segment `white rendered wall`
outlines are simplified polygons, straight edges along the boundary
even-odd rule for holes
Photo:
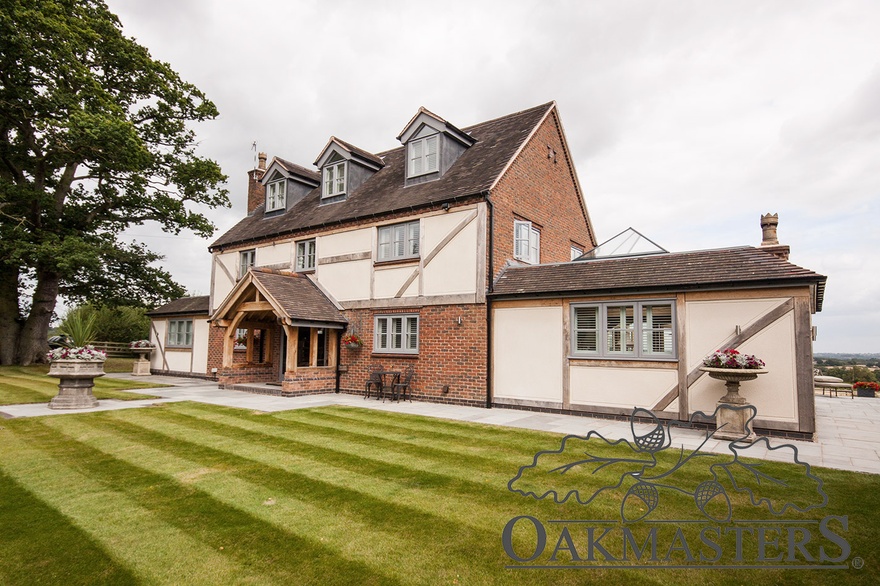
[[[227,252],[229,253],[214,254],[212,262],[214,262],[213,272],[212,295],[213,305],[211,311],[219,307],[235,285],[235,279],[237,274],[239,254],[238,252]],[[220,264],[226,268],[226,272],[221,268]]]
[[[476,292],[477,282],[477,264],[479,234],[478,229],[479,220],[475,217],[463,229],[436,254],[424,269],[423,280],[423,294],[427,296],[458,294],[472,294]],[[473,209],[425,218],[422,223],[423,233],[423,257],[433,251],[438,244],[464,220],[474,214]]]
[[[277,268],[289,269],[293,266],[294,246],[291,241],[257,247],[255,251],[255,267],[277,266]]]
[[[494,308],[493,337],[493,394],[496,399],[507,399],[562,402],[563,346],[562,307],[558,306],[540,307]]]
[[[677,370],[671,369],[636,367],[623,366],[619,367],[610,367],[590,366],[587,361],[572,361],[570,372],[570,401],[572,405],[590,405],[630,409],[637,407],[651,409],[678,381]]]

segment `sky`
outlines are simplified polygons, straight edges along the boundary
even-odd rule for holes
[[[779,241],[791,247],[790,262],[828,276],[823,310],[812,318],[818,329],[815,352],[880,352],[880,34],[880,3],[873,1],[594,1],[450,0],[442,3],[272,0],[108,0],[109,8],[121,18],[124,31],[208,95],[220,111],[218,119],[196,126],[200,155],[217,160],[228,177],[232,209],[204,210],[217,224],[217,238],[245,215],[247,171],[255,167],[256,149],[309,167],[332,135],[374,153],[400,146],[395,138],[421,105],[461,128],[555,99],[591,219],[600,242],[631,226],[672,252],[760,244],[760,215],[779,213]],[[130,228],[128,236],[165,255],[164,265],[191,294],[209,294],[211,242],[185,232],[175,237],[147,225]]]

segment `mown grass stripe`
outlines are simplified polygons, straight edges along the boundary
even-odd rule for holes
[[[226,462],[208,466],[189,458],[176,446],[171,450],[145,442],[127,429],[119,430],[104,421],[79,419],[75,421],[67,419],[57,428],[70,437],[83,438],[84,443],[112,457],[195,488],[226,504],[322,547],[333,548],[338,556],[360,561],[369,565],[375,565],[374,555],[389,559],[401,556],[407,544],[406,540],[398,539],[399,533],[382,532],[352,516],[336,510],[331,515],[320,505],[301,498],[294,492],[282,492],[258,483],[238,478],[239,468]],[[260,476],[261,465],[253,463],[256,473],[247,476]],[[339,536],[344,536],[344,542],[339,543]]]
[[[0,405],[11,405],[27,403],[46,402],[52,397],[30,386],[7,383],[3,385],[3,397],[0,401]]]
[[[100,471],[83,467],[76,453],[76,445],[70,445],[65,437],[42,427],[38,420],[31,420],[27,426],[16,425],[19,434],[4,434],[5,455],[0,461],[3,472],[28,489],[34,496],[100,544],[111,558],[139,580],[148,583],[210,585],[224,582],[231,583],[242,570],[217,551],[155,516],[140,500],[121,488],[125,481],[107,482]],[[69,566],[65,578],[56,583],[89,583],[93,568]],[[78,555],[82,548],[78,542],[56,542],[51,545]]]
[[[96,421],[101,418],[43,418],[38,424],[66,437],[63,443],[38,439],[38,445],[56,458],[63,459],[96,482],[124,493],[154,517],[218,552],[222,549],[224,557],[235,564],[235,583],[334,584],[349,584],[352,576],[358,576],[358,584],[396,584],[395,580],[376,572],[367,565],[340,558],[334,550],[282,530],[237,508],[221,502],[195,487],[110,455],[91,445],[87,441],[101,436],[100,428],[87,426],[79,435],[65,431],[65,426],[77,427],[78,422]],[[287,550],[297,552],[296,556],[280,555]],[[132,453],[136,454],[137,446],[131,446]],[[333,571],[346,579],[334,577]],[[228,576],[220,581],[230,583]],[[188,583],[184,578],[176,583]]]
[[[486,498],[488,487],[412,468],[400,467],[398,474],[404,474],[397,480],[389,480],[378,474],[369,461],[370,454],[342,454],[348,460],[340,467],[323,462],[324,455],[334,455],[331,449],[326,448],[317,455],[318,449],[307,445],[308,456],[298,449],[288,451],[272,447],[272,441],[259,446],[252,432],[236,432],[239,438],[212,432],[200,432],[197,428],[155,419],[142,424],[142,432],[131,428],[131,421],[117,421],[112,424],[125,428],[124,433],[140,433],[139,440],[147,441],[146,434],[160,434],[151,441],[160,446],[175,441],[175,450],[192,450],[193,444],[214,452],[208,460],[200,461],[201,465],[211,466],[212,462],[235,456],[248,462],[270,467],[282,476],[283,482],[298,482],[315,490],[312,495],[322,495],[329,487],[341,494],[339,501],[327,501],[328,510],[335,511],[346,500],[354,502],[363,499],[393,499],[393,507],[405,516],[424,515],[423,524],[436,526],[440,519],[430,518],[432,503],[440,503],[452,510],[470,510],[470,514],[464,515],[456,522],[472,525],[474,529],[490,530],[490,527],[476,527],[481,512],[488,514],[491,509],[481,510],[477,500],[484,500],[491,505],[497,504],[495,498]],[[399,531],[402,527],[390,526],[389,531]],[[262,478],[263,469],[258,468],[258,478]],[[501,498],[511,498],[506,493],[500,492]],[[285,484],[279,484],[276,489],[284,490]],[[187,441],[175,439],[185,437]]]
[[[101,585],[108,584],[136,584],[140,582],[130,570],[112,557],[98,541],[9,475],[0,470],[0,535],[0,583],[7,586],[20,585],[32,586],[66,584],[73,586],[79,584]]]

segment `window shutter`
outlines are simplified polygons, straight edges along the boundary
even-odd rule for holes
[[[401,257],[405,256],[406,225],[398,225],[394,227],[394,257]]]
[[[426,151],[425,158],[425,171],[430,172],[438,171],[438,151],[439,137],[435,135],[435,136],[425,139],[425,147]]]
[[[329,166],[324,169],[325,183],[325,191],[324,195],[327,196],[331,195],[333,193],[334,173],[334,166]]]
[[[345,174],[345,162],[337,164],[337,177],[335,194],[340,194],[345,192],[346,188],[345,183],[346,179]]]
[[[419,221],[408,224],[408,238],[407,255],[419,255]]]
[[[530,247],[529,255],[530,261],[534,264],[538,264],[540,261],[540,232],[533,228],[529,231],[531,232]]]
[[[422,173],[423,141],[421,140],[410,143],[410,176],[420,175]]]
[[[530,222],[519,221],[515,221],[515,231],[514,254],[514,258],[527,260],[529,252],[529,232],[531,228]]]

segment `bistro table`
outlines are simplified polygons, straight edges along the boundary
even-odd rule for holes
[[[392,400],[394,400],[394,396],[393,391],[395,383],[399,382],[401,371],[376,371],[373,373],[379,375],[381,382],[381,386],[376,399],[382,398],[384,402],[385,390],[386,388],[390,388],[392,393]],[[387,382],[390,376],[390,384]]]

